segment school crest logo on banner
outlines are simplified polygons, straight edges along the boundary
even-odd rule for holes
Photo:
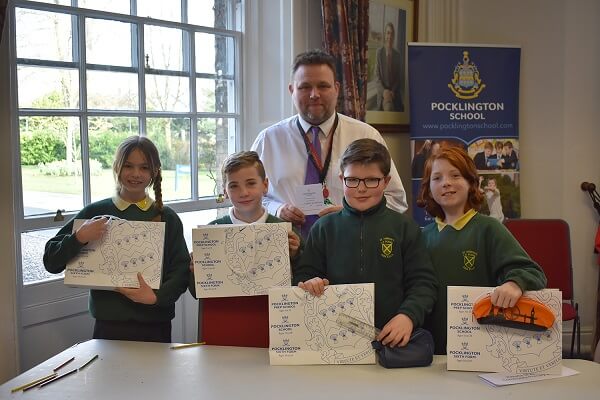
[[[480,93],[486,86],[481,80],[478,68],[470,59],[468,51],[463,51],[463,58],[462,63],[457,64],[454,70],[452,79],[448,86],[457,98],[465,100],[473,99],[478,97]]]
[[[385,258],[389,258],[393,257],[393,252],[394,238],[385,237],[380,239],[381,249],[381,256]]]
[[[477,254],[475,251],[467,250],[468,251],[463,251],[463,264],[464,262],[463,268],[464,270],[471,271],[475,269],[475,263]]]

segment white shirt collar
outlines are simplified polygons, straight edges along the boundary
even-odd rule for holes
[[[325,121],[321,124],[319,126],[325,137],[327,137],[334,123],[334,122],[336,114],[335,111],[330,118]],[[308,132],[313,125],[312,125],[306,121],[298,114],[298,118],[301,125],[305,132]]]
[[[236,218],[233,211],[234,207],[230,207],[229,210],[229,215],[231,220],[233,224],[250,224],[246,222]],[[251,224],[260,223],[266,223],[267,217],[268,219],[268,214],[267,210],[263,207],[263,213],[260,218],[253,222],[251,222]]]
[[[136,205],[139,209],[143,211],[147,211],[154,204],[154,200],[147,195],[144,199],[140,201],[135,203],[131,203],[123,199],[117,194],[111,198],[114,204],[120,211],[124,211],[132,204]]]

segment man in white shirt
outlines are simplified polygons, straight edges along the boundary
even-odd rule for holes
[[[251,148],[259,154],[265,167],[270,184],[267,195],[262,200],[268,212],[296,225],[301,225],[303,237],[307,236],[308,230],[317,217],[307,216],[298,206],[298,189],[310,183],[318,184],[322,187],[323,207],[318,213],[318,217],[342,209],[343,183],[339,177],[339,160],[348,145],[355,140],[363,138],[370,138],[386,145],[378,131],[369,125],[338,113],[335,111],[340,85],[335,76],[335,59],[321,50],[311,50],[297,56],[292,67],[292,81],[288,87],[298,114],[282,121],[260,132]],[[392,161],[391,180],[385,192],[388,207],[401,212],[407,211],[406,194],[395,166]],[[308,182],[307,171],[314,165],[318,178],[317,182]],[[315,129],[318,133],[319,144],[312,143],[312,133]],[[320,160],[315,159],[320,151]]]

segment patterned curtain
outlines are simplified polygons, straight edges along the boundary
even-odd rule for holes
[[[322,10],[324,26],[323,46],[329,53],[337,59],[337,78],[340,82],[341,88],[337,110],[346,115],[364,121],[366,110],[367,80],[368,76],[367,63],[367,43],[369,28],[369,0],[322,0]]]
[[[1,40],[3,29],[4,24],[6,17],[7,0],[0,0],[0,40]]]

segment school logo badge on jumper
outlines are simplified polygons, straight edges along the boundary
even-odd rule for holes
[[[475,268],[475,262],[477,254],[475,251],[468,250],[462,252],[463,256],[463,263],[464,261],[463,269],[467,271],[473,271]]]
[[[380,239],[381,249],[381,256],[385,258],[389,258],[393,257],[393,250],[394,238],[385,237]]]
[[[481,92],[486,86],[481,80],[479,71],[477,67],[470,59],[468,51],[463,51],[463,58],[462,63],[458,63],[455,67],[453,73],[453,77],[448,86],[458,99],[468,100],[477,98]]]

